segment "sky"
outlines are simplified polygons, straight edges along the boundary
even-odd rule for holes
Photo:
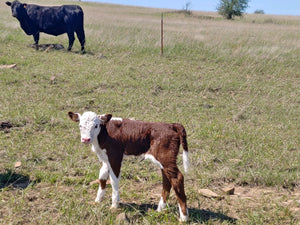
[[[217,0],[84,0],[87,1],[94,1],[98,2],[107,3],[127,5],[140,6],[147,7],[160,8],[171,9],[175,9],[179,10],[184,9],[186,3],[191,2],[189,10],[204,11],[216,11],[217,4],[221,1]],[[264,10],[265,14],[284,15],[300,15],[300,0],[249,0],[248,6],[250,6],[246,9],[246,13],[252,13],[256,10]]]

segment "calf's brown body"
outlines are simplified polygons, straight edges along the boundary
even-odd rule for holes
[[[180,216],[182,221],[186,221],[188,212],[187,211],[187,200],[184,189],[184,178],[177,165],[177,156],[179,152],[180,144],[181,144],[186,155],[188,151],[185,128],[181,124],[175,123],[148,122],[126,119],[114,118],[109,114],[98,116],[100,121],[100,130],[92,144],[100,149],[95,151],[98,154],[102,154],[104,150],[107,155],[108,163],[110,169],[109,173],[113,172],[113,173],[118,179],[120,175],[121,166],[124,155],[133,155],[137,156],[142,155],[147,159],[150,159],[160,166],[162,174],[163,188],[161,201],[158,208],[159,212],[165,206],[166,201],[169,196],[171,188],[174,189],[180,208]],[[109,177],[101,177],[100,182],[100,188],[105,189],[106,180]],[[77,115],[71,112],[68,114],[72,120],[79,121]],[[82,139],[87,139],[82,137]]]

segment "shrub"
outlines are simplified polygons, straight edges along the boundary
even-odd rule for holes
[[[254,11],[254,14],[265,14],[264,10],[258,9]]]

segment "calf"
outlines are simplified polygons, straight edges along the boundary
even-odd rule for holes
[[[103,199],[105,192],[106,182],[109,176],[112,186],[112,208],[118,207],[119,201],[119,185],[121,165],[124,155],[128,155],[141,156],[152,161],[160,167],[162,174],[163,185],[162,194],[157,210],[160,211],[165,208],[170,192],[172,186],[174,190],[179,204],[180,221],[187,221],[188,215],[186,200],[186,196],[184,190],[184,178],[182,174],[179,170],[176,163],[178,153],[181,144],[183,148],[183,165],[186,172],[189,164],[188,157],[188,148],[186,138],[186,132],[183,126],[177,123],[148,122],[112,117],[112,114],[98,115],[93,112],[85,112],[81,115],[78,113],[69,112],[68,115],[74,122],[79,122],[81,137],[81,142],[85,144],[92,144],[92,151],[96,153],[99,159],[103,164],[100,170],[99,175],[100,184],[95,201],[99,202]]]
[[[39,35],[40,31],[48,34],[57,36],[66,33],[68,34],[69,42],[68,50],[71,50],[75,39],[74,32],[76,33],[81,45],[81,51],[84,52],[85,38],[83,23],[84,23],[83,18],[84,15],[81,7],[76,5],[70,5],[56,6],[50,7],[31,4],[22,3],[16,0],[12,2],[6,2],[7,5],[11,7],[13,17],[15,17],[19,20],[21,27],[27,35],[33,35],[35,43],[36,49],[38,49]]]

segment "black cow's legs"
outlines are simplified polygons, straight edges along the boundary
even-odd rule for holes
[[[35,42],[34,44],[37,51],[39,49],[38,45],[39,39],[39,32],[38,32],[33,35],[34,39],[34,43]]]
[[[76,33],[79,41],[81,45],[81,50],[84,54],[85,50],[84,51],[85,40],[85,34],[83,29],[80,29],[76,30]]]
[[[68,51],[70,51],[71,50],[75,39],[74,32],[72,31],[73,32],[68,31],[67,34],[68,34],[69,42]]]

